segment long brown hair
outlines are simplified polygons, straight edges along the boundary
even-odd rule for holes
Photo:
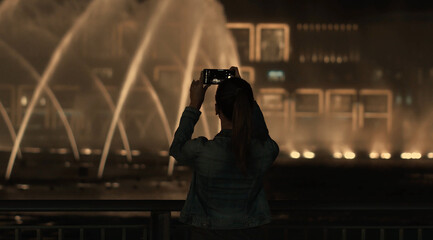
[[[252,89],[249,83],[240,78],[231,78],[221,83],[218,87],[216,94],[216,104],[218,109],[231,121],[233,126],[232,133],[232,149],[236,157],[236,164],[245,174],[247,167],[247,162],[252,135],[252,114],[254,99]]]

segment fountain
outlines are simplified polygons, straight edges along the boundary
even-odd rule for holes
[[[0,6],[0,25],[9,26],[11,22],[18,22],[15,28],[3,28],[0,37],[0,45],[3,51],[29,73],[28,77],[36,83],[32,96],[23,95],[19,83],[0,82],[0,88],[2,84],[13,85],[13,95],[19,105],[1,106],[0,110],[9,132],[10,138],[14,140],[5,175],[6,181],[11,178],[17,156],[23,146],[23,140],[30,136],[25,145],[33,148],[32,139],[56,139],[57,128],[51,125],[59,119],[65,129],[73,158],[77,160],[88,154],[101,154],[97,176],[101,179],[111,152],[124,151],[127,162],[133,162],[133,153],[156,154],[167,151],[182,112],[187,103],[190,82],[201,68],[224,68],[239,64],[233,39],[225,26],[225,20],[221,5],[213,0],[189,0],[179,3],[172,0],[157,1],[151,0],[140,3],[133,0],[124,1],[119,0],[113,1],[94,0],[89,3],[76,1],[77,8],[56,25],[44,11],[42,7],[38,11],[38,3],[10,0],[4,0]],[[33,50],[25,50],[22,44],[15,44],[15,40],[25,35],[18,32],[30,30],[45,36],[35,42],[35,57],[45,50],[47,61],[34,57]],[[204,135],[209,138],[218,131],[219,126],[209,123],[207,107],[213,106],[213,98],[209,97],[203,107],[203,114],[196,134]],[[175,79],[155,79],[154,70],[159,64],[175,65],[182,69],[182,75]],[[129,99],[130,95],[139,93],[137,89],[146,89],[140,101]],[[175,161],[168,159],[168,175],[173,173]],[[20,11],[30,3],[33,16],[26,16],[26,11]],[[55,141],[61,148],[53,152],[66,153],[62,141]],[[41,125],[33,119],[36,113],[45,124]],[[56,112],[58,116],[44,115],[43,109],[49,109],[50,114]],[[48,48],[37,49],[41,40]],[[43,140],[41,146],[50,146],[50,141]],[[20,122],[11,121],[11,115],[17,116]],[[54,11],[61,6],[53,2]],[[6,74],[14,77],[15,69]],[[111,61],[117,62],[119,66],[107,64]],[[119,129],[119,138],[115,134],[115,128]],[[139,135],[135,129],[144,129]],[[179,9],[194,9],[194,11],[184,11]],[[141,112],[135,112],[140,105]],[[20,115],[19,108],[25,109]],[[32,124],[31,133],[27,130]],[[210,88],[209,95],[215,91]],[[45,95],[49,102],[45,104]],[[172,96],[173,90],[178,91]],[[211,41],[207,39],[220,39]],[[8,114],[7,107],[11,109]]]
[[[61,105],[52,91],[49,87],[45,87],[45,92],[49,98],[57,112],[65,128],[72,150],[75,159],[79,159],[78,147],[71,127],[68,121],[64,111],[61,106]],[[25,58],[15,51],[5,43],[0,40],[0,47],[3,47],[9,54],[11,56],[19,62],[28,72],[35,81],[38,82],[40,81],[41,77],[37,71],[28,63]],[[14,137],[14,141],[17,139]]]
[[[104,146],[98,171],[98,177],[101,178],[104,170],[106,160],[110,146],[112,138],[113,138],[115,125],[116,125],[118,120],[127,96],[137,77],[141,67],[144,55],[147,54],[148,49],[155,31],[159,24],[159,22],[170,2],[170,0],[165,0],[160,2],[158,6],[155,10],[156,14],[151,19],[148,24],[146,28],[145,34],[141,43],[136,53],[130,66],[127,74],[126,79],[121,91],[118,103],[115,110],[114,114]]]

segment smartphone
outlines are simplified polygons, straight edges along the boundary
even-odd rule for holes
[[[203,69],[203,79],[204,84],[219,84],[222,82],[235,76],[235,72],[229,69]]]

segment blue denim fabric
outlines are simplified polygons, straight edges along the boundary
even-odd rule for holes
[[[278,145],[270,138],[260,109],[256,103],[253,112],[253,136],[248,164],[247,174],[241,172],[235,164],[235,156],[231,149],[231,130],[224,129],[211,140],[204,137],[191,139],[195,125],[199,119],[201,112],[194,108],[188,107],[184,110],[179,126],[175,134],[173,142],[170,148],[170,155],[174,157],[179,165],[189,165],[194,171],[189,192],[180,216],[180,221],[189,224],[202,228],[217,229],[238,229],[255,227],[271,222],[271,216],[263,185],[263,176],[270,167],[277,156],[279,151]]]

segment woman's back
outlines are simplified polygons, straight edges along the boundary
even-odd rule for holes
[[[234,229],[258,226],[270,222],[270,214],[267,201],[263,187],[263,176],[272,164],[278,154],[278,145],[268,136],[264,139],[253,138],[250,147],[250,152],[246,172],[242,171],[236,164],[235,155],[231,149],[232,130],[222,130],[212,141],[202,137],[185,142],[181,149],[173,142],[170,154],[175,157],[180,165],[189,165],[195,170],[186,202],[181,214],[181,221],[197,226],[216,229]],[[187,126],[193,126],[200,115],[199,110],[187,108],[184,113],[183,122],[176,133],[180,139],[182,135],[187,136],[192,133]],[[258,124],[260,124],[261,112],[256,116]],[[257,105],[256,111],[260,111]]]
[[[195,125],[199,119],[201,113],[199,110],[204,98],[204,93],[207,87],[203,87],[202,81],[193,81],[190,92],[191,104],[184,111],[170,149],[170,155],[176,159],[178,164],[191,166],[194,171],[188,195],[184,207],[181,212],[180,221],[203,229],[250,229],[267,223],[271,221],[269,208],[263,186],[263,177],[278,155],[279,149],[277,144],[270,137],[261,111],[258,105],[254,100],[251,87],[246,81],[237,77],[225,81],[218,86],[216,97],[216,112],[221,121],[221,131],[212,140],[202,137],[191,139]]]

